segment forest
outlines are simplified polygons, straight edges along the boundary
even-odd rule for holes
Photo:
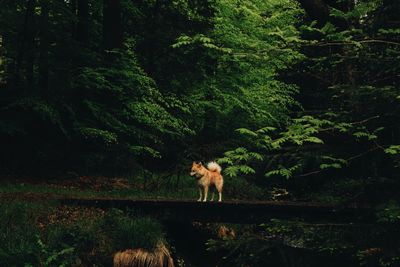
[[[165,266],[161,265],[118,265],[115,260],[120,250],[137,249],[147,256],[160,253],[170,260],[167,266],[250,266],[400,266],[400,2],[396,0],[0,0],[0,226],[0,266]],[[327,203],[336,207],[368,208],[374,211],[374,221],[357,223],[309,222],[299,218],[275,219],[252,225],[191,222],[185,225],[187,233],[171,234],[176,227],[132,209],[73,207],[60,204],[57,197],[197,200],[198,192],[195,178],[189,176],[192,163],[215,161],[221,165],[224,179],[223,201],[285,201],[307,203]],[[186,251],[182,240],[192,233],[198,238],[195,252]]]

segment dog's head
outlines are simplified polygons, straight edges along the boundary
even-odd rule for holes
[[[196,176],[200,175],[201,170],[203,166],[201,162],[193,162],[192,165],[190,174],[191,176],[195,176],[196,174]]]

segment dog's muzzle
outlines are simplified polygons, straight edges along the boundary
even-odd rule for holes
[[[190,172],[191,177],[192,176],[196,176],[194,177],[199,180],[200,179],[204,176],[196,172],[191,171],[193,172]]]

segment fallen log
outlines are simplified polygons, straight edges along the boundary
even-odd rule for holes
[[[153,216],[165,220],[236,223],[259,223],[266,222],[273,218],[278,219],[298,219],[310,222],[351,223],[372,223],[376,221],[375,210],[371,208],[359,207],[339,207],[335,205],[323,203],[296,202],[278,201],[235,201],[213,202],[199,202],[184,200],[167,200],[151,199],[143,200],[98,198],[94,199],[84,198],[60,198],[59,201],[64,205],[73,205],[106,208],[131,209],[145,215]]]

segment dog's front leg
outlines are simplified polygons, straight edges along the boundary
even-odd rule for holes
[[[202,189],[199,185],[199,199],[197,200],[198,202],[202,200]]]
[[[209,187],[207,186],[205,186],[204,189],[204,197],[203,202],[206,202],[207,201],[208,191]]]

